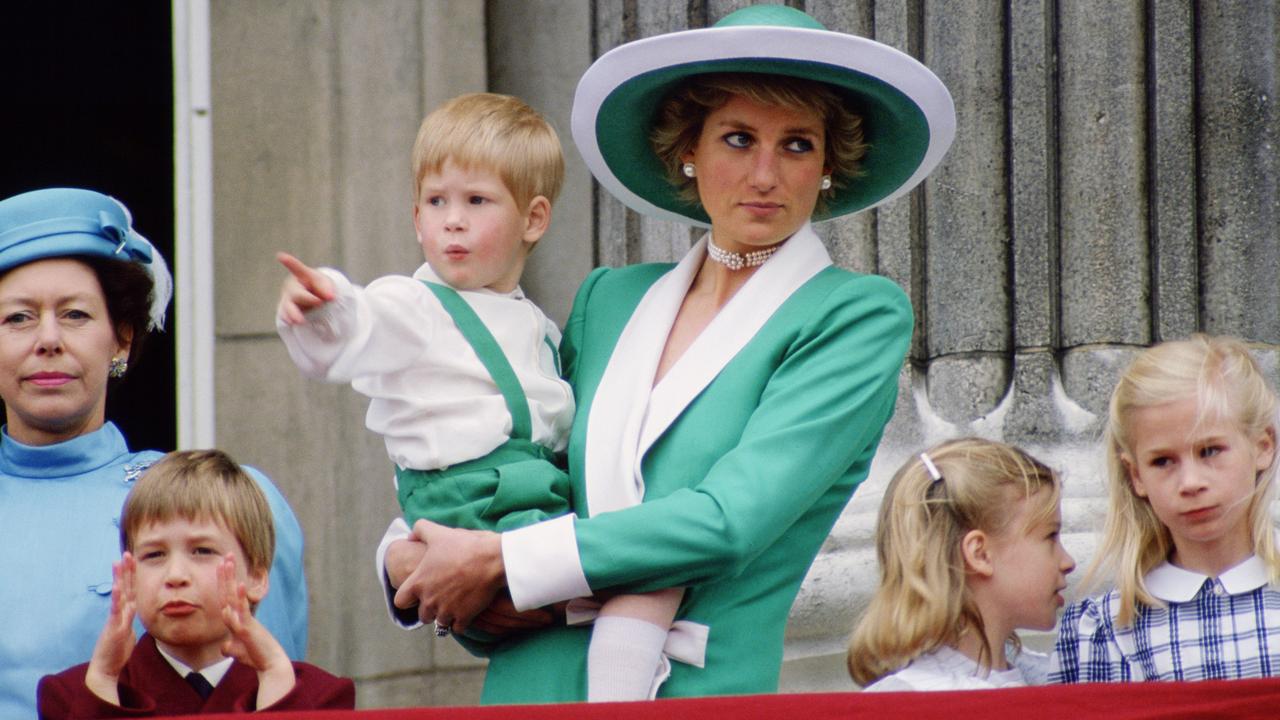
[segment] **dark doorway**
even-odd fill
[[[67,186],[91,188],[118,198],[132,210],[135,228],[155,244],[172,266],[174,254],[173,97],[171,8],[169,2],[78,2],[62,1],[7,3],[0,11],[0,98],[0,198],[42,187]],[[174,319],[171,308],[164,333],[152,334],[139,363],[124,382],[109,393],[107,417],[118,424],[134,449],[172,449],[176,443]]]

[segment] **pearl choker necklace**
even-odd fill
[[[756,267],[761,265],[766,261],[780,248],[780,244],[767,248],[746,253],[741,253],[724,250],[717,246],[712,241],[708,240],[707,249],[708,256],[713,260],[722,264],[731,270],[738,270],[747,267]]]

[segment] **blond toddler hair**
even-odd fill
[[[556,132],[544,117],[524,102],[512,96],[490,93],[472,93],[453,98],[428,115],[421,124],[412,151],[412,163],[414,175],[414,203],[421,202],[421,184],[426,175],[439,172],[448,160],[465,169],[480,168],[494,172],[500,177],[522,212],[536,196],[543,196],[553,205],[563,184],[564,164],[562,149]]]

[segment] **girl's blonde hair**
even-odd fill
[[[1222,419],[1232,421],[1251,441],[1261,433],[1274,432],[1277,398],[1246,346],[1234,338],[1197,334],[1187,339],[1162,343],[1143,351],[1126,370],[1111,396],[1105,439],[1110,499],[1103,540],[1082,582],[1087,587],[1103,576],[1115,577],[1120,603],[1117,622],[1122,627],[1134,621],[1138,603],[1153,606],[1162,605],[1146,588],[1143,577],[1167,559],[1174,546],[1170,532],[1157,517],[1148,500],[1134,493],[1127,458],[1133,458],[1134,427],[1131,421],[1135,411],[1193,398],[1199,403],[1198,423]],[[1260,473],[1248,515],[1255,554],[1263,560],[1272,582],[1280,581],[1280,560],[1269,515],[1274,495],[1275,463]]]
[[[942,479],[936,481],[920,455],[910,460],[893,477],[881,502],[876,534],[876,547],[880,570],[880,585],[853,633],[848,652],[849,673],[857,683],[864,686],[907,665],[918,656],[958,642],[962,634],[972,631],[984,640],[979,664],[989,668],[994,651],[986,641],[984,621],[967,588],[962,538],[975,529],[994,535],[1025,528],[1010,528],[1017,503],[1033,501],[1026,528],[1053,516],[1059,505],[1060,486],[1056,473],[1022,450],[1005,444],[974,437],[945,442],[925,452]],[[1016,633],[1008,639],[1017,645]]]

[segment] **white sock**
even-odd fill
[[[597,618],[592,633],[588,654],[588,691],[587,698],[589,702],[648,700],[669,630],[643,620],[623,616],[611,615]]]

